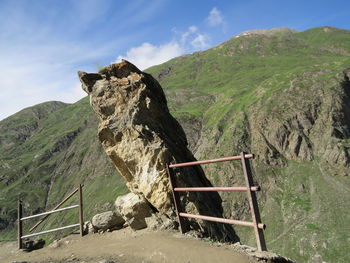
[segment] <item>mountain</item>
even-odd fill
[[[290,29],[256,30],[245,32],[211,49],[179,57],[147,70],[160,82],[165,92],[170,110],[184,128],[192,151],[199,160],[239,154],[243,151],[254,153],[257,157],[251,161],[256,181],[263,189],[258,195],[263,222],[267,224],[266,235],[268,249],[292,258],[299,262],[347,262],[350,227],[349,175],[350,155],[350,31],[329,27],[322,27],[299,32]],[[96,139],[97,122],[86,98],[72,105],[53,102],[38,105],[20,112],[0,122],[0,151],[1,157],[0,176],[1,238],[14,238],[13,222],[16,216],[16,201],[18,197],[24,198],[27,213],[41,211],[52,206],[79,183],[84,183],[87,216],[110,207],[117,195],[126,191],[123,181],[107,159]],[[220,186],[243,185],[240,163],[227,162],[220,164],[202,165],[212,184]],[[225,214],[227,218],[250,220],[245,194],[229,193],[220,193],[224,201]],[[244,244],[255,245],[253,230],[236,226],[235,229]],[[73,215],[68,214],[65,220],[72,221]],[[52,218],[49,226],[56,222]]]

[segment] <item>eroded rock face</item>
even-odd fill
[[[268,111],[264,111],[260,110],[259,104],[264,103],[273,105],[278,99],[277,95],[272,96],[265,101],[258,102],[256,107],[251,107],[248,113],[249,117],[246,123],[249,123],[251,140],[255,144],[250,148],[266,163],[272,165],[282,165],[286,164],[288,160],[305,161],[310,161],[318,159],[328,167],[331,174],[345,175],[349,175],[350,158],[349,149],[346,140],[350,135],[350,107],[349,103],[350,99],[350,68],[346,68],[327,83],[331,88],[325,90],[323,86],[318,81],[313,81],[313,75],[307,76],[312,80],[304,79],[302,81],[306,82],[308,86],[307,90],[300,88],[300,84],[301,80],[295,79],[291,81],[290,86],[283,94],[284,99],[279,102]],[[323,74],[321,71],[312,74]],[[313,97],[310,96],[310,90],[312,90]]]
[[[133,192],[144,197],[155,210],[165,214],[171,218],[175,218],[174,209],[170,192],[170,184],[166,172],[166,164],[173,162],[186,162],[195,160],[192,154],[187,147],[187,141],[184,131],[177,121],[170,115],[164,93],[158,82],[150,75],[141,71],[131,63],[124,61],[117,64],[113,64],[104,69],[102,74],[78,72],[83,89],[90,95],[91,105],[100,119],[98,130],[99,139],[108,155],[121,174],[126,179],[128,188]],[[190,212],[221,217],[222,213],[221,199],[217,193],[213,192],[202,193],[198,192],[191,192],[181,196],[182,205]],[[196,166],[179,169],[176,176],[178,186],[211,186],[210,182],[206,178],[201,168]],[[232,228],[225,225],[208,222],[200,222],[200,224],[190,221],[191,228],[201,229],[214,238],[222,240],[238,240]]]

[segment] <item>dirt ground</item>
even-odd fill
[[[227,262],[234,263],[252,263],[257,261],[244,254],[237,251],[228,245],[220,245],[207,241],[183,235],[177,232],[171,231],[150,231],[146,230],[136,231],[127,228],[122,230],[101,234],[92,234],[81,237],[77,234],[73,234],[53,243],[45,248],[29,252],[19,251],[17,248],[17,242],[0,242],[0,263],[8,263],[26,261],[29,263],[40,262],[46,262],[59,263],[63,262],[96,263],[158,263],[162,262],[171,263],[202,263],[209,262],[213,263],[218,262],[223,263]]]

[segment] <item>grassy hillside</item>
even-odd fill
[[[266,236],[268,248],[300,262],[347,262],[349,255],[347,248],[349,241],[350,202],[348,197],[350,192],[349,172],[350,124],[350,31],[327,27],[320,27],[297,33],[291,30],[257,31],[248,32],[208,50],[177,58],[146,70],[159,80],[166,93],[171,112],[181,123],[188,137],[191,148],[198,159],[232,155],[244,151],[255,153],[257,157],[252,163],[257,183],[262,186],[263,191],[258,194],[261,207],[263,222],[267,224]],[[99,210],[105,210],[118,194],[126,191],[120,178],[110,164],[96,139],[96,120],[85,98],[75,104],[48,103],[28,109],[0,122],[0,179],[0,229],[14,222],[16,201],[19,196],[25,200],[28,213],[50,207],[79,183],[85,183],[86,211],[90,216]],[[240,163],[231,163],[204,165],[208,177],[217,185],[243,185]],[[223,197],[226,217],[250,220],[245,194],[223,193]],[[255,246],[252,229],[235,227],[243,242]],[[6,229],[0,232],[1,238],[14,238],[14,233]],[[34,118],[31,109],[42,112],[42,118]]]
[[[164,64],[152,68],[148,71],[159,79],[166,92],[172,112],[180,121],[190,138],[191,146],[197,158],[202,159],[231,155],[244,151],[256,153],[257,157],[253,162],[257,182],[265,189],[259,194],[262,211],[262,219],[268,226],[266,232],[268,248],[302,262],[322,260],[328,262],[346,262],[349,255],[347,248],[350,230],[346,222],[350,220],[348,212],[350,208],[349,194],[350,190],[349,174],[350,110],[350,85],[349,81],[350,53],[350,31],[324,27],[298,33],[287,30],[276,32],[253,32],[234,38],[211,49],[174,59]],[[208,175],[216,185],[243,185],[239,162],[205,166]],[[233,194],[222,194],[227,217],[250,220],[245,195]],[[244,243],[255,245],[251,229],[236,227]]]
[[[17,212],[16,203],[18,199],[23,199],[25,214],[38,213],[50,209],[81,183],[85,184],[83,191],[84,195],[85,219],[89,219],[99,211],[104,211],[112,207],[116,196],[127,192],[125,184],[105,155],[103,150],[96,138],[96,131],[97,121],[89,106],[88,97],[72,105],[54,102],[49,102],[26,109],[4,120],[0,124],[1,135],[0,204],[1,223],[0,227],[1,239],[15,239],[14,229],[6,227],[8,224],[13,225]],[[67,223],[78,223],[77,211],[71,211],[51,216],[47,223],[43,224],[39,229],[46,229],[61,226]],[[37,220],[25,222],[26,230],[34,224]],[[54,239],[51,234],[43,238]],[[77,199],[73,198],[70,203],[77,203]]]

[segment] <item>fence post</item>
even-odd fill
[[[185,224],[184,220],[180,215],[181,212],[183,212],[181,208],[180,198],[178,192],[174,191],[176,184],[172,168],[170,171],[168,164],[166,164],[166,170],[169,177],[170,182],[171,186],[171,189],[174,201],[174,205],[176,210],[177,216],[179,223],[180,230],[183,235],[186,231],[187,230]]]
[[[23,233],[22,222],[21,220],[22,216],[22,204],[21,200],[18,200],[18,249],[22,249],[23,247],[22,239],[21,238]]]
[[[82,184],[79,184],[79,215],[80,231],[80,236],[82,237],[84,235],[83,230],[83,223],[84,225],[83,216],[83,203],[82,188]]]
[[[245,180],[247,187],[247,195],[249,203],[251,213],[254,225],[254,229],[257,242],[257,246],[259,251],[266,251],[267,249],[265,241],[263,229],[260,229],[258,226],[259,223],[261,223],[260,212],[259,214],[258,204],[255,192],[251,191],[251,187],[253,184],[253,180],[249,163],[248,159],[245,158],[245,153],[241,151],[241,160],[244,174]]]

